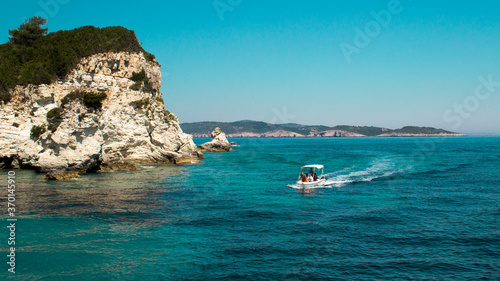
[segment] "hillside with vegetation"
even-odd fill
[[[217,122],[209,121],[205,122],[183,123],[181,127],[185,133],[191,134],[197,137],[208,137],[213,129],[218,127],[229,136],[235,137],[241,135],[241,136],[258,137],[274,136],[273,132],[280,132],[282,136],[295,136],[311,137],[354,136],[372,137],[379,136],[456,136],[461,135],[459,134],[441,129],[426,127],[408,126],[398,129],[391,129],[369,126],[352,126],[342,125],[331,127],[320,125],[303,125],[294,123],[280,124],[272,124],[260,121],[243,120],[234,122]]]
[[[443,134],[452,133],[450,132],[442,129],[438,129],[430,127],[423,127],[409,126],[405,126],[405,127],[398,129],[392,130],[392,133],[411,134]]]
[[[354,126],[340,125],[331,128],[329,129],[338,130],[352,132],[367,136],[375,136],[383,134],[388,132],[390,130],[388,129],[379,127],[367,126]]]
[[[322,131],[330,128],[326,126],[308,126],[294,123],[280,124],[272,124],[260,121],[242,120],[241,121],[229,122],[214,122],[208,121],[204,122],[186,123],[182,124],[182,127],[185,132],[192,134],[209,134],[214,128],[219,127],[225,134],[236,134],[244,132],[258,134],[262,134],[273,131],[279,130],[283,130],[300,134],[309,134],[313,130],[317,130]]]
[[[109,52],[129,52],[142,53],[150,61],[154,61],[154,56],[143,49],[138,40],[134,31],[119,26],[102,28],[91,26],[85,26],[71,30],[48,33],[48,28],[42,28],[46,23],[45,19],[38,17],[33,17],[26,21],[17,29],[9,31],[9,42],[0,46],[0,100],[5,103],[10,100],[9,90],[17,85],[32,85],[49,84],[59,77],[64,77],[79,63],[81,59],[95,54]]]

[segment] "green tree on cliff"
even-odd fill
[[[22,45],[33,46],[34,42],[38,39],[42,37],[47,34],[49,28],[42,28],[41,26],[46,24],[48,20],[37,16],[35,16],[28,19],[17,29],[13,30],[9,30],[9,35],[11,35],[9,41],[17,45]]]
[[[154,61],[154,56],[143,49],[138,40],[134,31],[118,26],[101,28],[92,26],[85,26],[71,30],[61,30],[56,32],[48,33],[48,28],[40,27],[46,24],[47,20],[40,17],[32,17],[24,22],[18,29],[9,30],[10,37],[8,43],[0,44],[0,104],[9,102],[11,98],[11,90],[17,85],[25,86],[30,84],[34,85],[49,84],[56,79],[65,76],[73,70],[83,57],[87,57],[94,54],[110,52],[126,52],[143,53],[147,60]],[[145,90],[148,90],[146,81],[141,81],[141,85],[144,84]]]

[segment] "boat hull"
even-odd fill
[[[296,182],[296,186],[300,188],[311,188],[324,186],[326,181],[324,178],[323,178],[316,181],[310,182],[306,182],[298,181]]]

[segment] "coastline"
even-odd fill
[[[314,135],[312,136],[308,135],[306,136],[297,134],[292,136],[288,136],[284,135],[280,136],[275,136],[263,134],[248,133],[244,134],[226,134],[226,138],[371,138],[394,137],[408,138],[415,137],[464,137],[469,135],[463,134],[386,134],[374,136],[357,135],[347,136],[318,136]],[[195,138],[210,138],[210,134],[190,134]]]
[[[367,126],[360,126],[338,125],[332,127],[323,125],[304,125],[295,123],[277,124],[273,124],[260,121],[242,120],[241,121],[229,122],[204,121],[191,123],[184,123],[180,124],[183,131],[188,134],[193,135],[193,137],[209,137],[213,128],[217,127],[224,131],[227,137],[254,138],[265,138],[280,137],[293,138],[298,137],[302,138],[321,137],[370,137],[374,136],[387,137],[412,137],[435,136],[464,136],[464,134],[431,127],[409,126],[393,129],[381,127]]]

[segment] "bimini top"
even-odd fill
[[[308,165],[301,167],[301,171],[302,169],[311,168],[322,169],[325,167],[322,165],[312,164],[314,165]]]

